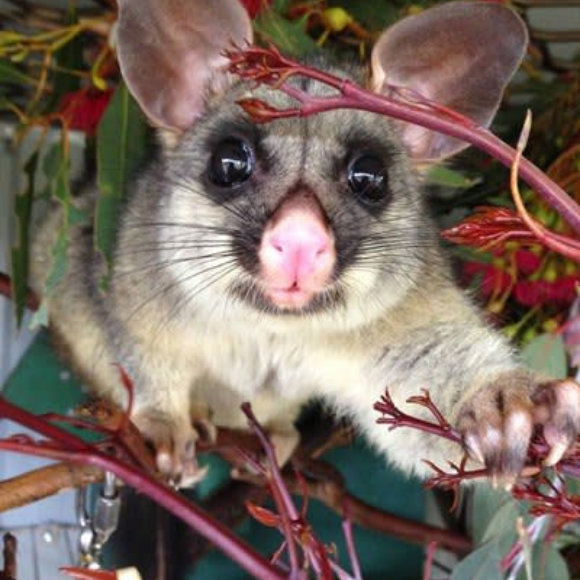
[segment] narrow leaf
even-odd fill
[[[46,174],[49,179],[48,189],[51,199],[58,201],[62,207],[62,219],[56,239],[51,250],[52,256],[51,268],[48,274],[43,294],[46,298],[53,293],[64,278],[68,267],[68,249],[70,241],[70,219],[72,203],[69,181],[69,161],[67,143],[67,136],[63,133],[61,142],[57,144],[48,152],[43,165]]]
[[[116,218],[129,179],[142,159],[146,143],[147,130],[143,117],[136,103],[129,93],[125,85],[121,84],[117,89],[100,123],[97,135],[97,180],[99,192],[95,218],[95,242],[97,249],[104,255],[107,265],[110,267],[115,241]]]
[[[477,181],[459,172],[442,165],[437,165],[431,168],[427,176],[428,183],[448,188],[454,188],[465,189],[473,186]]]
[[[0,83],[5,83],[16,84],[20,86],[24,85],[33,86],[36,84],[36,80],[33,78],[25,74],[17,67],[5,60],[0,60]]]
[[[306,32],[306,20],[302,19],[294,21],[288,20],[272,9],[265,9],[258,16],[254,22],[254,28],[264,41],[275,45],[284,53],[293,56],[299,56],[317,51],[318,47],[315,42]]]
[[[32,205],[34,197],[35,176],[39,158],[38,148],[29,158],[24,166],[24,171],[27,181],[24,191],[15,198],[15,211],[17,226],[17,232],[16,241],[11,251],[12,288],[17,324],[21,324],[24,312],[27,292],[27,286],[29,255],[29,235]]]

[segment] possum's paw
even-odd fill
[[[136,414],[132,419],[146,440],[152,444],[156,455],[156,465],[161,474],[176,487],[190,487],[202,480],[206,474],[208,468],[200,468],[197,461],[196,452],[196,442],[199,438],[199,433],[188,420],[176,420],[163,413],[156,410],[144,410]]]
[[[580,385],[572,380],[547,381],[525,371],[515,371],[505,374],[472,395],[461,407],[456,425],[463,435],[466,447],[471,456],[488,467],[493,482],[509,487],[514,483],[524,465],[531,436],[536,427],[540,427],[551,450],[545,460],[545,465],[550,466],[556,464],[575,441],[580,431]]]

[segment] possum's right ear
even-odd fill
[[[380,93],[391,94],[394,88],[407,88],[427,99],[452,109],[470,118],[482,127],[488,127],[497,111],[505,87],[517,69],[526,51],[528,36],[524,23],[514,11],[498,2],[456,1],[441,4],[400,20],[382,34],[373,50],[371,63],[373,89]],[[410,123],[397,122],[401,135],[409,153],[415,160],[433,162],[454,154],[465,147],[466,143]]]
[[[242,46],[252,41],[252,29],[249,17],[242,5],[236,0],[119,0],[119,18],[117,26],[117,52],[122,74],[131,92],[154,125],[175,131],[183,131],[191,125],[203,110],[204,99],[208,92],[223,90],[227,80],[227,74],[217,69],[228,63],[222,51],[234,45]]]

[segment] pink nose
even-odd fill
[[[263,235],[259,254],[262,278],[268,290],[271,299],[281,305],[286,303],[288,297],[284,292],[292,291],[294,295],[291,301],[292,305],[303,305],[316,293],[322,290],[329,281],[336,259],[335,254],[334,239],[326,224],[322,210],[317,202],[307,197],[299,196],[283,204],[268,226]]]
[[[330,257],[331,241],[322,225],[299,215],[294,215],[286,218],[273,229],[264,241],[268,247],[266,262],[268,266],[279,271],[281,286],[288,286],[294,284],[308,284],[312,277],[319,277],[329,264]]]

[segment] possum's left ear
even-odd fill
[[[204,110],[206,97],[213,92],[226,89],[229,82],[227,74],[220,68],[228,63],[223,51],[235,45],[241,46],[252,41],[252,27],[247,13],[238,0],[119,0],[119,17],[117,27],[117,52],[122,74],[131,92],[154,125],[177,132],[183,131],[191,126]]]
[[[406,87],[415,91],[427,99],[448,107],[470,118],[483,127],[489,126],[498,107],[505,87],[517,69],[525,53],[528,38],[525,26],[516,13],[498,3],[457,1],[441,5],[400,21],[384,32],[375,45],[372,55],[372,82],[374,91],[387,94],[394,87]],[[467,146],[463,142],[412,124],[400,122],[403,140],[411,156],[422,161],[435,161],[453,154]]]

